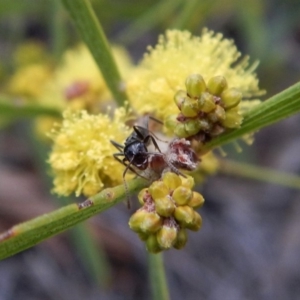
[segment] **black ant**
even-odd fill
[[[136,169],[143,171],[149,168],[153,173],[150,172],[150,178],[154,173],[154,176],[161,175],[162,172],[168,167],[175,173],[184,177],[187,177],[177,169],[181,167],[187,170],[195,169],[195,166],[189,169],[191,155],[196,162],[197,158],[193,157],[194,153],[189,147],[190,143],[186,141],[174,140],[169,143],[169,147],[168,154],[162,153],[155,139],[159,139],[148,129],[148,124],[149,118],[158,123],[163,124],[162,122],[152,117],[148,116],[147,119],[147,127],[136,125],[133,126],[133,131],[129,137],[125,141],[124,145],[123,145],[111,140],[112,145],[116,147],[120,152],[113,154],[114,158],[124,165],[126,167],[123,173],[123,181],[128,195],[128,190],[125,178],[127,171],[130,170],[137,175],[148,180],[150,179],[138,172]],[[149,146],[152,141],[154,148],[159,152],[149,152],[147,147]],[[170,158],[166,157],[170,154]],[[123,156],[123,159],[119,158]]]
[[[139,176],[144,177],[140,174],[131,166],[133,166],[140,170],[145,170],[148,166],[149,155],[154,154],[149,152],[147,148],[150,144],[152,142],[156,150],[158,150],[160,154],[161,151],[154,137],[154,134],[149,131],[148,126],[148,119],[147,122],[147,128],[137,125],[133,125],[133,131],[129,137],[128,137],[123,145],[111,140],[111,143],[121,152],[113,154],[114,158],[126,166],[126,167],[123,173],[123,179],[129,169],[130,170]],[[161,122],[151,117],[147,117],[161,124]],[[123,159],[118,158],[123,156]]]
[[[110,141],[120,152],[113,154],[114,158],[124,165],[126,167],[123,173],[123,179],[126,191],[128,195],[128,190],[125,179],[125,176],[128,170],[130,170],[137,175],[143,178],[148,179],[136,171],[134,167],[142,171],[146,170],[149,165],[149,159],[150,155],[158,154],[163,155],[154,137],[155,135],[148,130],[148,124],[149,118],[161,124],[163,123],[152,117],[147,117],[147,127],[136,125],[133,126],[133,131],[130,135],[125,141],[124,146],[112,140]],[[160,152],[148,152],[147,146],[152,142],[156,150]],[[120,159],[121,156],[124,159]],[[128,206],[129,208],[129,201]]]

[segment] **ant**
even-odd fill
[[[190,142],[180,139],[181,140],[176,139],[170,142],[167,153],[162,153],[155,139],[155,138],[159,140],[148,128],[149,118],[160,124],[164,124],[162,122],[148,115],[147,120],[146,127],[135,125],[133,127],[133,131],[125,141],[124,145],[123,145],[111,140],[113,146],[121,152],[113,154],[114,158],[124,165],[126,167],[123,173],[123,182],[128,195],[128,190],[125,178],[127,171],[130,170],[137,175],[148,180],[152,177],[159,176],[160,177],[163,171],[168,167],[175,173],[184,177],[186,177],[184,173],[180,172],[177,168],[182,168],[188,170],[192,170],[196,168],[196,164],[197,159],[196,155],[190,147]],[[149,152],[147,147],[149,146],[152,141],[154,148],[159,152]],[[145,171],[148,167],[150,171],[148,178],[143,175],[146,173],[140,173],[136,170]],[[129,206],[129,200],[128,202],[128,208]]]
[[[137,175],[143,178],[148,179],[136,171],[133,166],[142,171],[146,170],[149,165],[149,159],[150,155],[158,154],[163,155],[154,137],[155,135],[149,131],[148,126],[149,118],[161,124],[163,123],[153,117],[147,116],[147,122],[146,127],[135,125],[133,127],[133,131],[125,141],[124,146],[112,140],[110,141],[115,148],[121,152],[113,154],[114,158],[124,165],[126,167],[123,173],[123,180],[127,195],[128,195],[128,188],[125,180],[125,176],[128,170],[130,170]],[[148,152],[147,146],[152,142],[156,150],[160,151],[155,153]],[[127,201],[128,208],[130,208],[130,203],[131,202]],[[124,159],[120,159],[121,156]]]
[[[137,125],[133,125],[133,131],[129,137],[125,141],[124,146],[112,140],[111,139],[111,143],[121,152],[113,154],[114,158],[124,165],[127,166],[126,167],[123,173],[123,179],[129,169],[130,170],[139,176],[144,177],[139,173],[131,166],[133,166],[142,171],[148,167],[149,161],[149,156],[156,153],[150,153],[147,148],[150,144],[152,142],[156,150],[158,150],[160,154],[161,151],[154,137],[155,135],[149,131],[148,126],[148,119],[150,118],[162,125],[162,122],[152,117],[147,117],[147,128]],[[123,156],[123,159],[118,158]]]

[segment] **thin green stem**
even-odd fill
[[[230,142],[247,134],[252,133],[262,128],[277,122],[299,112],[300,110],[300,82],[299,82],[267,100],[256,106],[244,116],[244,120],[241,127],[235,130],[230,131],[214,139],[203,147],[203,153]]]
[[[87,0],[61,0],[67,10],[72,18],[75,25],[81,36],[87,45],[100,69],[104,78],[114,97],[118,104],[121,106],[127,98],[125,93],[122,89],[122,80],[108,42],[100,23],[99,22],[89,1]]]
[[[106,189],[94,196],[79,204],[75,203],[63,207],[50,213],[38,217],[15,226],[0,235],[0,259],[3,259],[21,251],[31,247],[44,240],[52,236],[64,231],[85,220],[115,205],[120,202],[125,198],[126,192],[124,185],[120,185],[115,187]],[[141,178],[137,178],[128,182],[127,183],[129,192],[134,192],[140,190],[148,184],[148,182]]]
[[[66,44],[66,26],[64,18],[65,11],[64,10],[60,0],[53,0],[52,5],[52,11],[53,9],[52,17],[50,21],[51,31],[51,35],[54,55],[57,60],[60,58],[65,48]]]
[[[166,300],[170,299],[165,272],[164,264],[163,260],[163,256],[161,253],[157,254],[154,254],[148,253],[149,269],[149,273],[150,279],[153,298],[153,299],[158,300]]]
[[[0,98],[0,116],[3,116],[9,118],[31,118],[43,115],[45,116],[60,117],[61,117],[61,111],[55,108],[48,107],[36,105],[37,104],[21,104],[15,103],[12,101],[7,100],[3,101],[2,102]]]
[[[107,258],[104,251],[101,247],[97,247],[95,240],[92,236],[87,224],[79,224],[73,228],[72,231],[73,242],[82,259],[84,264],[94,280],[101,288],[107,288],[108,285],[111,279],[111,275],[110,268]]]
[[[221,160],[220,172],[225,174],[234,175],[266,182],[280,185],[291,188],[300,189],[300,177],[295,175],[282,172],[274,170],[274,169],[257,166],[250,164],[243,163],[230,160]]]

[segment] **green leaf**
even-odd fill
[[[4,99],[2,102],[0,98],[0,118],[6,118],[4,119],[13,118],[32,118],[43,115],[45,116],[60,117],[61,117],[61,111],[55,108],[48,107],[42,106],[35,104],[20,104]]]
[[[122,80],[110,48],[109,44],[98,20],[89,1],[87,0],[61,0],[67,10],[72,18],[75,25],[81,36],[87,45],[100,69],[104,78],[114,97],[118,104],[122,105],[127,98],[125,93],[122,89]]]
[[[0,235],[0,259],[3,259],[31,247],[44,240],[52,236],[64,231],[85,220],[107,209],[120,202],[125,198],[126,192],[124,185],[120,185],[113,188],[108,188],[96,195],[79,204],[71,204],[54,211],[31,220],[12,227],[12,228]],[[146,186],[148,182],[142,178],[138,178],[127,182],[129,192],[133,192],[141,189]]]

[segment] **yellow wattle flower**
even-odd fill
[[[112,96],[100,71],[90,52],[86,46],[81,44],[74,48],[67,50],[63,55],[61,64],[55,70],[52,80],[48,82],[40,102],[52,104],[62,109],[69,108],[75,111],[78,110],[86,110],[92,113],[98,113],[104,110],[107,105],[107,102],[112,100]],[[115,46],[111,49],[122,76],[125,76],[131,68],[131,64],[129,56],[123,48]]]
[[[206,82],[213,76],[221,75],[225,77],[228,83],[229,88],[233,87],[237,89],[247,98],[261,95],[263,91],[258,88],[258,80],[254,71],[258,62],[250,65],[248,56],[240,59],[241,55],[232,41],[224,38],[221,34],[205,29],[200,37],[194,36],[188,31],[168,30],[165,35],[161,35],[157,44],[154,48],[149,47],[146,55],[127,80],[127,91],[132,107],[140,114],[152,112],[157,118],[163,120],[169,115],[178,113],[178,110],[173,101],[174,96],[177,91],[185,89],[185,79],[191,74],[201,74]]]
[[[92,196],[101,190],[104,186],[121,184],[122,180],[122,175],[124,170],[124,166],[114,159],[113,154],[117,151],[109,141],[112,140],[122,143],[130,133],[130,129],[125,124],[127,114],[125,108],[119,108],[115,110],[113,120],[107,114],[91,115],[85,111],[73,112],[69,110],[64,113],[64,118],[60,127],[52,131],[51,135],[54,141],[53,148],[49,158],[49,162],[54,176],[54,187],[53,191],[57,194],[67,196],[75,191],[77,197],[82,194],[86,196]]]
[[[39,97],[41,97],[44,87],[50,78],[51,78],[52,72],[51,68],[46,64],[38,64],[37,63],[33,64],[27,65],[18,69],[16,73],[12,76],[8,84],[7,91],[11,94],[15,96],[21,97],[27,101],[35,103],[39,103]]]

